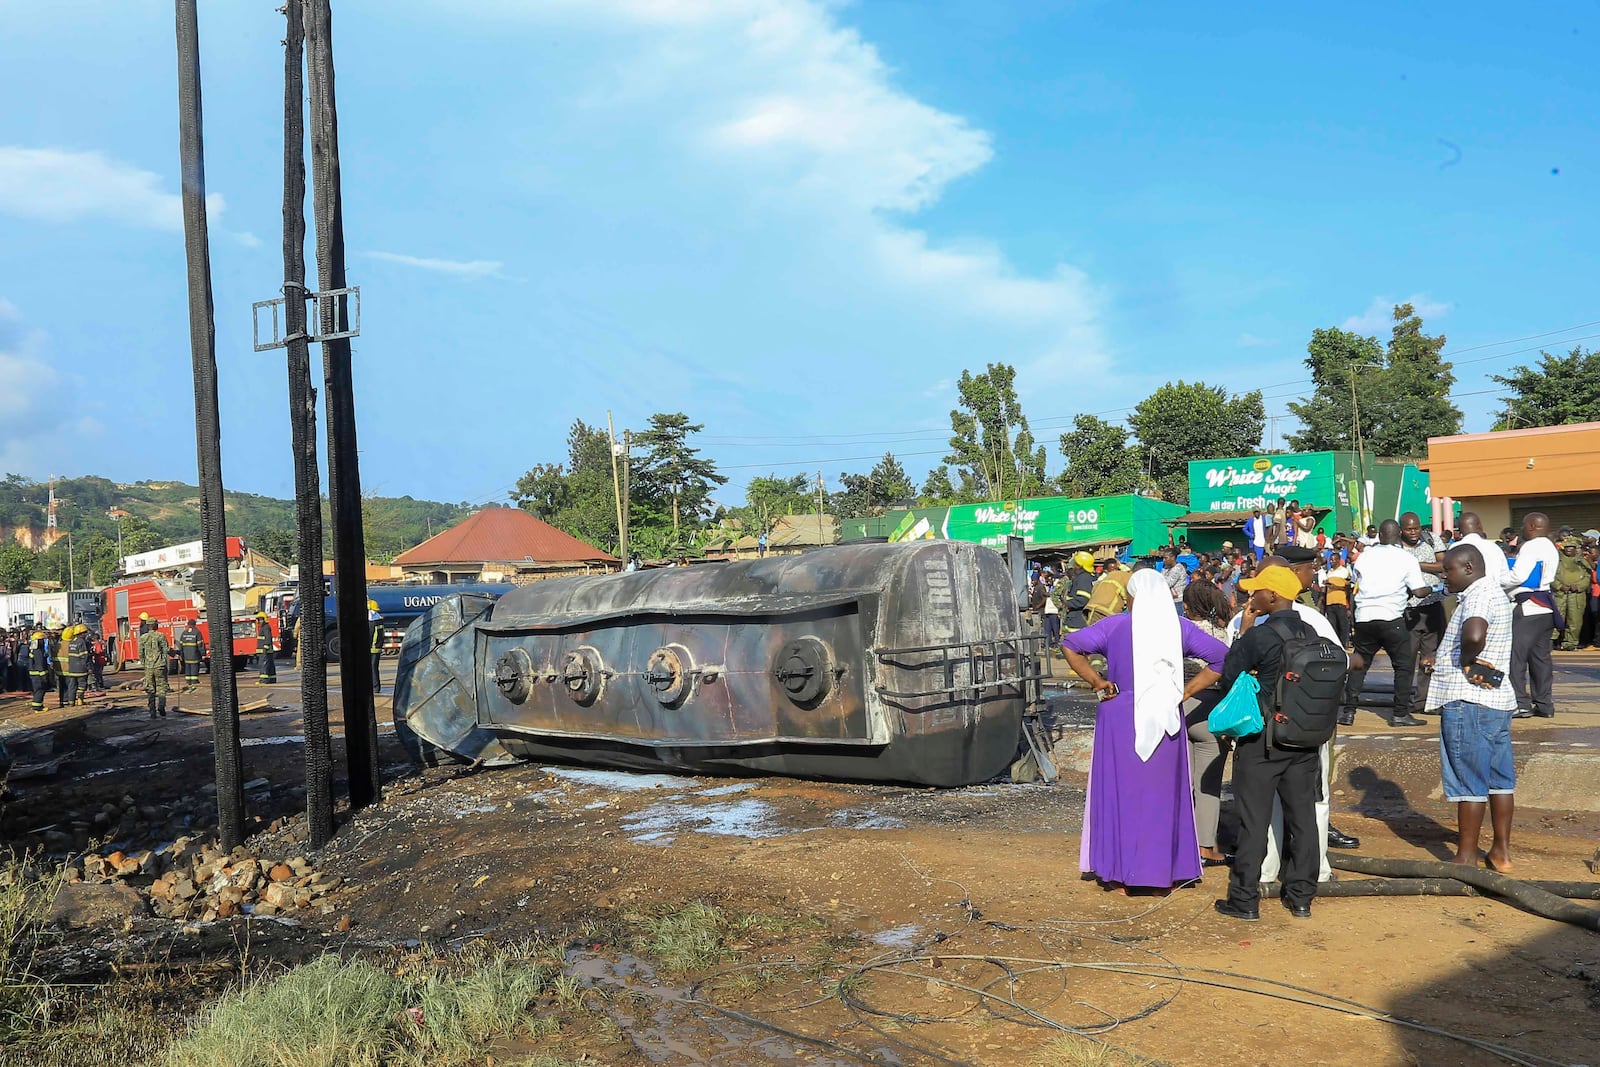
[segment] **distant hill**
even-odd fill
[[[127,513],[121,521],[124,554],[200,538],[199,488],[181,482],[152,480],[126,484],[95,476],[56,480],[57,528],[71,533],[80,554],[89,543],[116,546],[119,524],[113,510]],[[368,556],[384,561],[466,517],[472,510],[460,505],[404,498],[370,497],[363,504]],[[293,500],[230,491],[225,496],[228,534],[245,537],[254,548],[281,562],[293,563],[295,515]],[[48,484],[9,473],[0,484],[0,538],[43,550],[47,523]],[[324,520],[327,524],[327,500],[323,500]]]

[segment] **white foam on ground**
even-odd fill
[[[547,774],[584,784],[616,791],[643,791],[661,788],[683,789],[692,788],[695,783],[693,779],[656,773],[639,773],[620,771],[547,766],[540,769]]]

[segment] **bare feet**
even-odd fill
[[[1474,867],[1478,865],[1480,858],[1480,854],[1475,850],[1469,853],[1457,853],[1450,862],[1459,865]]]
[[[1490,869],[1501,874],[1509,874],[1515,869],[1507,854],[1502,853],[1498,854],[1492,851],[1485,856],[1485,865]]]

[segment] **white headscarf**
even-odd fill
[[[1147,761],[1154,752],[1163,735],[1176,736],[1182,725],[1181,707],[1183,687],[1182,639],[1178,615],[1165,580],[1158,572],[1147,568],[1133,574],[1128,584],[1128,592],[1133,601],[1131,609],[1131,634],[1134,659],[1135,748],[1140,761]]]

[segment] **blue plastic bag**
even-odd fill
[[[1219,737],[1246,737],[1262,731],[1264,726],[1258,703],[1259,683],[1253,674],[1243,673],[1238,676],[1229,692],[1221,699],[1208,715],[1207,726],[1212,734]]]

